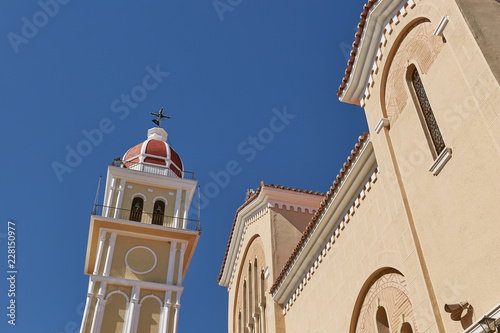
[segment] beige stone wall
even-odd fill
[[[275,268],[273,271],[274,275],[272,276],[273,280],[276,279],[281,270],[286,263],[290,256],[307,225],[312,220],[312,215],[304,213],[273,207],[275,208],[271,208],[271,227],[273,238],[272,237],[273,257],[273,265]]]
[[[92,322],[97,302],[97,298],[94,296],[90,298],[90,304],[86,320],[86,324],[84,330],[85,333],[90,333],[91,331]],[[94,288],[90,291],[94,294],[93,295],[97,295],[99,289],[100,283],[98,282],[94,284]],[[81,319],[85,321],[85,318]]]
[[[325,257],[285,315],[287,333],[304,332],[320,333],[333,331],[354,333],[367,286],[375,274],[387,268],[397,269],[407,281],[408,298],[414,306],[417,327],[422,331],[437,332],[433,324],[430,301],[426,293],[423,275],[419,265],[416,251],[405,214],[403,203],[394,179],[389,172],[381,171],[376,182],[361,203],[345,228],[328,251]],[[338,221],[327,221],[332,224]]]
[[[489,65],[497,80],[500,81],[500,70],[499,51],[500,45],[500,30],[498,24],[498,19],[500,16],[500,2],[493,0],[455,0],[462,13],[483,54]]]
[[[444,304],[468,300],[473,306],[478,318],[498,303],[498,296],[490,291],[500,289],[500,283],[496,277],[500,272],[498,265],[486,275],[481,268],[500,260],[500,253],[494,250],[496,217],[500,212],[499,172],[500,154],[500,88],[474,37],[455,2],[442,0],[438,1],[416,1],[416,6],[395,26],[384,49],[385,55],[380,64],[379,74],[374,75],[374,88],[365,109],[380,169],[401,177],[397,183],[406,202],[406,213],[413,222],[429,277],[428,281],[434,293],[436,318],[440,317],[447,332],[457,332],[472,322],[453,322],[444,310]],[[436,177],[429,170],[436,157],[433,153],[419,114],[419,108],[405,71],[411,64],[418,69],[434,114],[447,147],[452,148],[452,158]],[[444,32],[443,45],[430,66],[424,66],[422,59],[430,57],[428,50],[421,48],[404,59],[396,60],[398,56],[393,57],[399,46],[417,43],[408,32],[416,23],[426,21],[435,28],[445,14],[451,18]],[[381,117],[389,113],[390,105],[385,97],[397,95],[396,91],[390,89],[391,82],[385,83],[393,72],[398,72],[403,88],[398,97],[404,102],[396,121],[391,123],[391,128],[377,135],[373,130]],[[421,290],[433,296],[428,287]]]

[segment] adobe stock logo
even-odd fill
[[[30,40],[36,37],[40,29],[46,26],[51,18],[53,18],[59,13],[60,5],[67,5],[72,0],[39,0],[38,4],[41,10],[36,12],[32,15],[31,20],[24,16],[21,19],[22,23],[21,30],[21,34],[17,34],[13,32],[8,32],[7,37],[13,49],[14,53],[18,53],[20,44],[28,44]]]
[[[235,8],[243,3],[243,0],[214,0],[212,4],[221,22],[224,21],[225,17],[224,16],[226,12],[233,12]]]
[[[273,107],[272,114],[267,125],[263,127],[253,135],[249,135],[237,145],[236,150],[238,154],[238,158],[229,160],[226,164],[223,170],[211,171],[207,175],[213,180],[203,185],[200,190],[200,203],[199,208],[204,209],[209,206],[210,201],[216,198],[221,192],[225,188],[230,184],[232,178],[237,176],[243,172],[245,165],[255,160],[259,153],[266,149],[274,140],[277,134],[283,131],[298,114],[293,114],[287,111],[287,107],[285,106],[280,110]],[[198,203],[196,203],[189,208],[194,212],[198,209]]]

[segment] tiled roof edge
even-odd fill
[[[378,0],[369,0],[367,4],[364,5],[364,10],[360,16],[361,20],[358,26],[358,30],[355,35],[355,40],[353,44],[353,48],[350,54],[350,58],[347,63],[347,68],[345,71],[345,75],[343,79],[342,78],[342,83],[337,91],[337,96],[340,97],[344,90],[350,77],[357,53],[358,48],[363,32],[368,14],[369,10],[373,7]]]
[[[311,190],[307,190],[299,189],[277,185],[272,184],[266,185],[262,180],[260,185],[256,192],[250,197],[247,200],[242,206],[240,206],[236,212],[232,228],[226,250],[222,265],[219,276],[218,275],[217,282],[219,283],[222,277],[229,252],[230,246],[234,232],[238,215],[242,210],[257,198],[261,191],[263,187],[275,188],[285,190],[301,193],[318,195],[323,196],[326,194],[323,192],[315,192]]]
[[[284,266],[280,274],[270,289],[271,295],[276,289],[279,285],[289,269],[296,256],[297,256],[308,237],[313,228],[335,192],[342,179],[351,165],[351,163],[359,152],[364,142],[368,137],[369,133],[364,133],[364,135],[359,137],[359,141],[355,146],[355,150],[351,150],[351,155],[347,158],[347,162],[344,163],[343,167],[330,188],[320,206],[311,220],[303,233],[301,238],[292,253],[287,262]]]

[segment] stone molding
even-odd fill
[[[289,310],[314,274],[319,268],[324,259],[332,248],[338,238],[349,222],[352,216],[354,216],[361,203],[366,197],[367,194],[371,189],[373,185],[378,179],[377,175],[379,172],[377,167],[368,180],[358,193],[357,197],[353,201],[347,212],[340,221],[337,222],[337,226],[326,242],[322,250],[319,254],[316,259],[309,267],[308,271],[304,274],[300,283],[286,303],[283,306],[283,314],[286,315]]]
[[[366,100],[368,100],[371,94],[371,88],[373,88],[375,81],[374,77],[379,71],[380,62],[384,56],[385,48],[389,35],[391,35],[393,31],[395,26],[401,23],[402,19],[407,16],[409,10],[415,8],[416,4],[414,0],[408,0],[396,14],[390,19],[388,23],[383,30],[382,33],[376,55],[372,62],[372,69],[369,76],[364,92],[360,99],[360,106],[364,108],[366,104]]]

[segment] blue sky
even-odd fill
[[[16,327],[7,325],[8,285],[5,279],[0,284],[0,332],[76,332],[81,320],[81,306],[85,299],[88,279],[83,273],[89,222],[99,176],[105,177],[110,162],[144,139],[149,128],[154,126],[149,115],[163,107],[172,119],[163,122],[171,144],[180,155],[187,170],[194,171],[202,190],[210,193],[201,212],[203,232],[184,284],[179,332],[227,332],[227,290],[216,283],[236,210],[243,203],[246,189],[259,187],[260,181],[323,192],[327,191],[358,138],[367,128],[363,109],[338,102],[335,92],[341,81],[364,1],[252,1],[230,0],[189,2],[176,0],[127,1],[116,3],[55,0],[24,2],[6,0],[0,3],[0,105],[2,109],[1,134],[3,149],[0,242],[3,276],[7,277],[7,220],[16,222],[17,246]],[[214,193],[211,176],[225,169],[229,161],[236,161],[242,170]],[[269,131],[271,119],[285,110],[289,117],[279,131]],[[97,129],[103,134],[89,145],[84,143],[87,134]],[[67,160],[68,150],[82,151],[81,157]],[[265,139],[252,149],[252,137]]]

